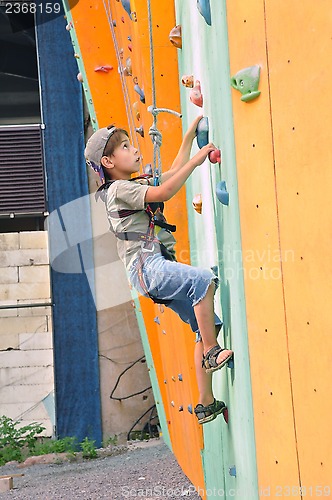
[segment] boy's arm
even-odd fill
[[[171,198],[178,192],[195,168],[203,163],[207,156],[210,152],[216,150],[216,148],[211,142],[209,144],[201,148],[195,156],[187,162],[170,177],[159,186],[153,187],[149,187],[146,192],[145,199],[145,203],[156,202],[162,202],[167,201]]]
[[[189,160],[193,141],[196,135],[196,129],[198,123],[202,117],[202,114],[194,120],[184,135],[183,140],[177,155],[173,162],[171,167],[169,170],[162,174],[161,179],[162,184],[171,177],[183,167]]]

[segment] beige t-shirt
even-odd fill
[[[140,179],[136,181],[120,180],[115,181],[107,190],[106,206],[108,219],[112,227],[115,232],[133,232],[146,233],[149,225],[149,215],[144,211],[146,207],[145,198],[146,192],[153,181],[152,179]],[[141,249],[142,241],[128,241],[117,239],[117,244],[119,257],[124,263],[128,270]],[[174,247],[176,241],[171,232],[157,226],[155,226],[155,235],[166,247],[171,253],[175,254]],[[111,217],[110,212],[114,212],[119,210],[142,210],[142,211],[123,218],[117,218]],[[160,252],[160,246],[155,244],[153,253]]]

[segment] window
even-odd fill
[[[27,13],[6,13],[6,7],[0,7],[0,161],[0,232],[13,232],[25,230],[42,230],[46,207],[43,156],[43,149],[39,83],[35,31],[35,22],[33,14]]]

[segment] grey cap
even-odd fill
[[[95,166],[100,166],[101,162],[101,158],[102,158],[105,147],[110,137],[117,129],[117,127],[112,127],[109,129],[105,127],[98,130],[94,133],[92,135],[87,142],[84,154],[87,162],[91,165],[92,164],[97,165]]]

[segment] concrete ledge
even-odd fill
[[[15,250],[19,248],[19,233],[1,233],[0,236],[0,250]]]
[[[47,231],[35,231],[31,232],[23,232],[19,233],[19,248],[26,249],[30,249],[34,248],[41,249],[46,249],[48,246],[48,235]]]
[[[12,283],[17,283],[18,281],[18,267],[9,267],[1,269],[0,278],[0,282],[1,284]]]
[[[45,283],[23,283],[5,284],[0,284],[0,301],[6,300],[10,300],[14,302],[21,299],[40,299],[40,303],[41,302],[50,300],[50,283],[49,282]]]
[[[19,274],[19,283],[46,283],[50,281],[50,271],[48,265],[34,265],[32,266],[23,266],[19,267],[18,276]],[[7,269],[12,269],[11,267]]]
[[[0,493],[2,493],[10,490],[13,489],[13,478],[11,477],[8,477],[4,478],[0,478]]]
[[[5,267],[29,266],[34,265],[49,264],[49,257],[47,249],[22,249],[18,250],[7,250],[1,251],[0,256],[0,267],[4,268]]]
[[[39,317],[31,316],[20,316],[16,317],[12,317],[2,318],[1,323],[1,331],[6,334],[10,334],[14,333],[23,334],[30,332],[36,333],[39,332],[46,332],[48,324],[47,321],[46,316]]]

